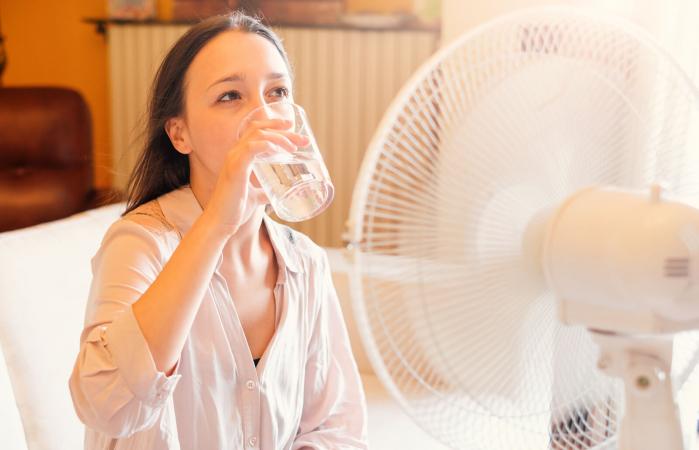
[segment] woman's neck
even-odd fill
[[[223,251],[226,258],[235,265],[248,266],[250,261],[255,261],[260,254],[264,252],[265,245],[268,238],[263,225],[264,213],[264,206],[261,205],[243,222],[235,233],[231,235],[226,244]],[[209,187],[194,183],[191,186],[192,192],[203,210],[207,205],[213,190],[213,186]]]

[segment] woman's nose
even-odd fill
[[[269,119],[274,118],[275,115],[273,109],[268,105],[270,104],[263,99],[259,99],[251,106],[251,115],[254,120],[265,120]]]
[[[286,118],[283,110],[280,109],[279,105],[274,105],[278,102],[267,102],[263,100],[256,102],[249,113],[253,120],[265,120],[282,118]]]

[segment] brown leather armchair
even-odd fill
[[[0,91],[0,231],[10,230],[64,217],[95,206],[103,202],[106,194],[93,189],[92,144],[92,128],[89,108],[80,94],[72,89],[47,87],[2,87]]]

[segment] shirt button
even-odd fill
[[[255,388],[255,382],[252,380],[248,380],[246,384],[247,389],[252,390],[256,389]]]
[[[257,438],[255,437],[251,437],[248,442],[249,446],[254,447],[257,443]]]

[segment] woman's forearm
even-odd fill
[[[142,296],[132,306],[133,313],[147,342],[157,369],[170,374],[178,360],[208,285],[229,235],[222,234],[217,226],[203,214],[183,238],[158,276]]]

